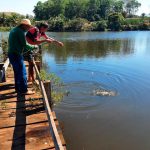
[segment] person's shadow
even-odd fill
[[[25,102],[25,101],[29,99],[26,99],[24,95],[17,95],[16,112],[16,118],[14,130],[12,144],[11,150],[25,150],[26,140],[26,126],[29,125],[26,121],[26,117],[36,113],[38,113],[44,110],[44,106],[43,103],[42,103],[38,105],[37,106],[39,107],[32,110],[26,110],[27,105],[26,107]]]
[[[25,96],[21,95],[22,96],[18,95],[17,94],[16,112],[16,116],[15,127],[13,137],[12,146],[11,150],[25,150],[25,142],[26,136],[25,138],[26,132],[26,115],[25,110],[26,112],[25,101]]]

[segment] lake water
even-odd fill
[[[43,49],[43,64],[47,72],[53,72],[62,78],[63,82],[65,83],[64,90],[69,91],[69,95],[64,97],[62,101],[55,106],[55,111],[60,122],[64,129],[64,136],[67,144],[68,150],[150,150],[150,31],[143,32],[140,31],[136,32],[101,32],[63,33],[47,33],[51,36],[64,42],[65,45],[62,49],[57,46],[50,46]],[[115,92],[116,96],[106,96],[93,94],[95,90],[102,90]]]
[[[62,102],[56,105],[55,109],[58,117],[64,128],[64,134],[69,150],[150,150],[150,32],[107,32],[103,33],[97,32],[84,32],[82,33],[50,33],[51,36],[64,42],[65,46],[64,48],[59,48],[56,46],[52,46],[43,52],[43,59],[48,72],[53,72],[60,76],[65,83],[65,89],[71,93],[64,98]],[[92,91],[97,89],[103,89],[116,92],[117,96],[95,96]]]

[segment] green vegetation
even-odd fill
[[[40,73],[40,78],[43,80],[50,80],[51,82],[51,89],[52,87],[51,91],[52,89],[51,93],[52,92],[51,94],[53,102],[56,103],[60,102],[63,98],[64,94],[62,87],[63,84],[60,78],[55,75],[54,73],[48,74],[45,70],[41,70]]]
[[[92,26],[94,31],[105,31],[106,30],[108,26],[106,21],[104,20],[99,21],[93,22]]]
[[[5,40],[2,38],[0,42],[1,42],[0,45],[0,46],[2,50],[0,54],[0,63],[1,61],[4,62],[6,60],[7,56],[8,47],[8,43],[7,40]]]
[[[131,31],[136,30],[150,30],[150,18],[146,17],[145,18],[141,17],[137,18],[129,18],[125,20],[124,21],[123,25],[122,26],[123,30],[129,31],[133,30]]]
[[[11,29],[11,27],[0,27],[0,31],[4,32],[12,30]]]
[[[126,2],[123,0],[67,0],[48,0],[44,2],[39,1],[34,8],[33,12],[35,13],[35,17],[28,15],[24,16],[16,13],[0,13],[0,31],[8,31],[12,27],[16,26],[21,19],[26,17],[32,21],[33,25],[37,22],[43,21],[47,21],[49,24],[49,31],[103,31],[108,30],[112,31],[129,30],[150,30],[150,18],[145,16],[143,12],[140,17],[135,15],[141,5],[137,0],[131,0]]]
[[[122,25],[124,20],[124,18],[121,13],[113,13],[109,15],[108,18],[108,28],[109,26],[110,30],[115,31],[120,31],[122,29]]]
[[[18,13],[12,12],[7,12],[3,13],[5,12],[0,12],[0,31],[10,31],[11,29],[12,28],[16,26],[17,24],[18,26],[18,24],[21,20],[21,19],[25,18],[29,18],[33,23],[34,21],[34,20],[33,16],[27,14],[26,16],[22,15]]]
[[[132,0],[125,3],[123,0],[81,0],[83,1],[75,0],[46,0],[48,1],[42,3],[41,1],[38,2],[34,9],[35,17],[36,20],[48,20],[50,26],[49,30],[52,31],[103,31],[108,30],[115,31],[126,30],[128,26],[133,25],[129,23],[132,19],[134,17],[136,21],[136,24],[134,24],[138,30],[149,30],[150,24],[149,26],[150,19],[146,18],[144,12],[142,15],[142,23],[138,16],[135,15],[141,5],[137,0]],[[147,24],[147,19],[148,19],[148,23]]]

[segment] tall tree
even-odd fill
[[[107,19],[109,14],[110,14],[111,11],[112,13],[112,8],[113,0],[100,0],[100,4],[99,11],[98,11],[100,16],[104,19]]]
[[[66,18],[72,19],[75,18],[83,17],[84,15],[84,11],[83,2],[79,0],[70,0],[66,5],[65,9],[65,13],[64,13]]]
[[[39,20],[42,19],[49,19],[50,17],[54,17],[58,16],[63,13],[63,1],[61,0],[47,0],[47,1],[43,3],[39,1],[35,7],[33,11],[35,14],[35,18]]]
[[[33,11],[35,15],[35,19],[40,20],[45,18],[46,20],[46,17],[44,13],[44,8],[45,10],[44,5],[41,1],[39,1],[36,6],[35,6]]]
[[[65,17],[69,19],[78,18],[84,18],[90,21],[97,21],[101,19],[99,18],[106,19],[107,19],[109,14],[111,13],[118,12],[123,12],[123,7],[124,5],[123,0],[48,0],[44,2],[43,3],[39,1],[35,7],[34,9],[35,17],[37,20],[47,19],[59,16],[60,14],[65,16]],[[127,6],[129,12],[131,12],[131,10],[135,12],[139,5],[136,0],[132,0],[132,4],[131,1]],[[128,7],[131,6],[133,7]]]
[[[89,0],[89,2],[87,2],[87,7],[86,5],[87,11],[86,9],[86,14],[85,18],[89,20],[90,21],[94,21],[98,19],[99,19],[100,15],[99,16],[98,11],[100,4],[100,0]],[[96,17],[97,15],[97,19]]]
[[[124,2],[121,0],[118,0],[114,1],[113,7],[113,11],[116,12],[123,12]]]
[[[129,16],[131,16],[135,15],[135,13],[139,10],[137,9],[141,6],[141,2],[140,4],[137,0],[133,0],[129,1],[126,5],[126,12],[127,12]]]

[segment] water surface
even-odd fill
[[[71,92],[65,99],[55,107],[56,112],[59,119],[62,123],[64,127],[64,134],[69,150],[150,150],[150,71],[150,32],[107,32],[103,33],[97,32],[86,32],[84,33],[49,33],[51,36],[64,42],[65,46],[62,50],[56,46],[52,46],[46,49],[43,54],[43,59],[48,72],[53,72],[62,78],[65,83],[65,89]],[[117,96],[98,96],[91,94],[94,89],[104,89],[117,92]]]

